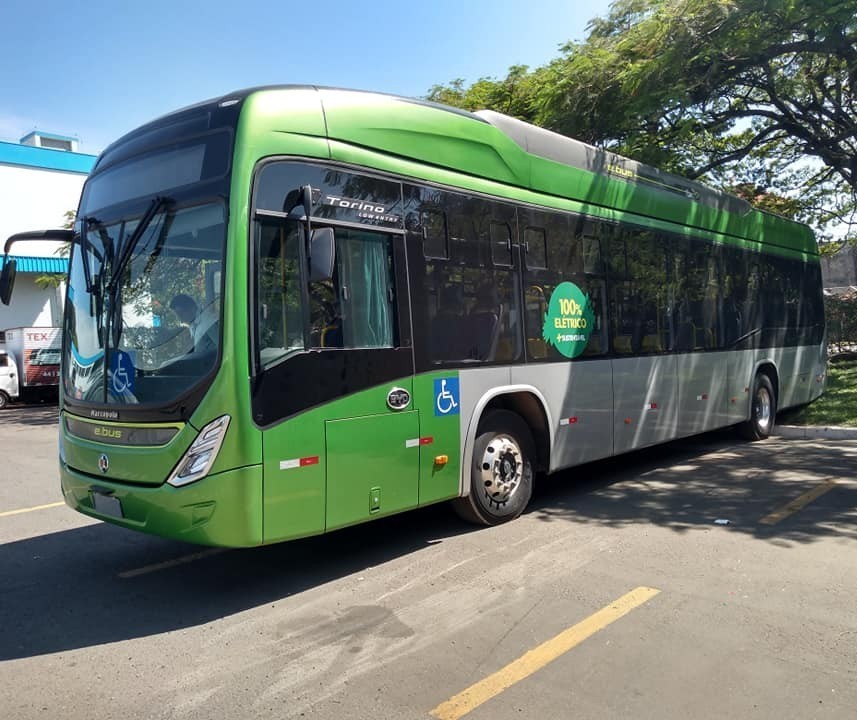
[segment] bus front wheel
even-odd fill
[[[4,409],[8,406],[10,402],[10,398],[8,394],[0,389],[0,409]]]
[[[737,427],[741,436],[752,441],[764,439],[769,436],[774,427],[776,412],[776,395],[770,378],[765,373],[759,373],[754,379],[751,403],[750,419]]]
[[[464,520],[483,525],[496,525],[517,518],[527,506],[532,494],[533,476],[534,443],[528,425],[516,414],[505,410],[493,411],[481,420],[474,445],[471,469],[471,486],[469,495],[453,501],[455,510]]]

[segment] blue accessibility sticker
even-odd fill
[[[459,398],[459,379],[456,377],[440,378],[434,380],[434,385],[435,405],[434,412],[435,416],[456,415],[460,413]]]
[[[110,354],[110,378],[111,388],[115,396],[121,396],[128,392],[133,395],[135,388],[135,369],[132,355],[126,352],[117,350]]]

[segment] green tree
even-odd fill
[[[793,214],[818,226],[833,222],[850,224],[857,209],[857,132],[855,126],[857,107],[857,0],[616,0],[606,17],[592,20],[586,40],[564,46],[559,56],[545,67],[530,71],[514,68],[506,80],[481,80],[469,89],[459,81],[451,93],[436,85],[429,95],[465,107],[477,99],[495,100],[502,86],[513,80],[516,91],[513,114],[545,127],[673,171],[723,187],[752,183],[763,191],[755,197],[778,196],[800,199]]]
[[[54,289],[58,288],[66,279],[68,273],[48,273],[36,277],[34,282],[39,287],[43,289],[49,288]],[[76,216],[76,211],[68,210],[64,215],[64,222],[62,228],[72,230]],[[54,253],[66,258],[70,255],[71,243],[62,243]]]

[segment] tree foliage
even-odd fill
[[[825,297],[825,311],[829,346],[832,353],[854,352],[857,347],[857,293],[852,292],[842,295]]]
[[[57,289],[66,281],[67,273],[48,273],[37,276],[34,281],[37,286],[42,289]],[[72,210],[64,212],[64,218],[63,229],[72,229],[76,218],[76,212]],[[56,249],[55,254],[67,258],[70,254],[71,247],[70,243],[61,243],[59,247]]]
[[[429,97],[464,108],[488,107],[663,168],[724,187],[755,188],[751,195],[765,206],[776,195],[784,200],[779,210],[817,225],[853,222],[857,184],[857,0],[615,0],[606,17],[593,19],[584,42],[567,44],[553,62],[532,71],[518,65],[502,80],[481,79],[468,88],[460,81],[430,89]]]

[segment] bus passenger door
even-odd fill
[[[388,393],[382,386],[365,398],[369,406],[377,403],[378,414],[327,420],[325,424],[327,481],[326,528],[332,529],[413,507],[417,504],[419,445],[419,416],[416,410],[396,412],[389,411],[385,402]],[[390,388],[390,393],[410,392],[400,384]]]
[[[260,367],[253,384],[254,419],[263,430],[264,540],[271,542],[314,534],[418,505],[419,419],[413,400],[413,359],[410,347],[410,326],[398,320],[409,317],[407,292],[394,291],[407,286],[401,237],[369,229],[335,228],[335,265],[331,276],[308,283],[309,304],[304,315],[301,299],[300,245],[304,236],[299,225],[276,218],[257,224],[257,268],[258,360]]]
[[[310,334],[323,355],[342,356],[347,365],[345,372],[334,370],[333,382],[342,385],[343,396],[323,410],[326,457],[325,529],[334,529],[418,505],[419,416],[411,400],[413,395],[412,362],[402,366],[403,373],[396,378],[386,357],[389,353],[411,353],[395,347],[401,344],[401,329],[396,321],[407,311],[407,292],[396,293],[395,270],[402,241],[400,237],[362,229],[336,228],[336,260],[333,278],[310,284]],[[390,380],[375,384],[387,375]]]

